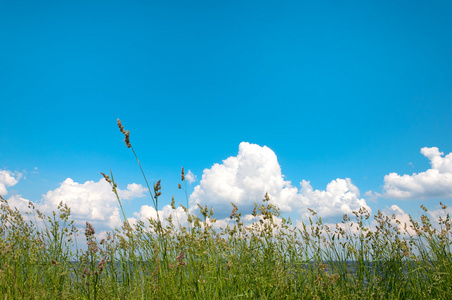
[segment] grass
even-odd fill
[[[196,214],[181,205],[186,215],[186,223],[172,216],[164,220],[159,218],[130,225],[123,211],[124,224],[101,240],[97,239],[93,226],[87,222],[84,233],[86,245],[78,245],[80,233],[70,218],[70,208],[62,203],[50,216],[44,215],[29,202],[30,213],[25,215],[8,205],[8,201],[0,196],[0,299],[450,299],[452,288],[451,217],[440,218],[438,224],[432,224],[427,215],[427,208],[419,223],[412,220],[406,227],[397,219],[379,212],[372,217],[364,207],[354,213],[353,217],[346,216],[333,229],[324,224],[314,211],[308,223],[297,227],[280,215],[278,208],[271,203],[267,194],[263,201],[255,205],[252,222],[245,221],[237,208],[233,203],[229,225],[219,228],[212,209],[200,206]],[[159,181],[152,188],[147,185],[157,212],[161,188]],[[113,177],[103,174],[115,193],[122,208]],[[126,145],[134,151],[129,140],[129,133],[117,122],[125,137]],[[174,198],[171,206],[176,210]],[[185,180],[183,170],[181,180]]]

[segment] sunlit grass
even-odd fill
[[[124,225],[100,240],[96,236],[95,228],[87,222],[84,233],[85,246],[78,244],[80,234],[71,219],[70,208],[62,203],[50,216],[44,215],[30,203],[30,214],[24,215],[1,198],[0,219],[0,299],[450,299],[452,288],[451,219],[448,214],[436,224],[432,224],[426,210],[419,223],[413,220],[405,226],[397,219],[379,212],[373,217],[364,207],[354,213],[353,218],[344,215],[343,221],[331,229],[312,211],[310,221],[297,227],[280,215],[277,208],[265,194],[261,203],[255,204],[251,221],[243,219],[238,207],[232,205],[229,225],[220,228],[212,209],[200,206],[198,212],[190,211],[183,205],[185,223],[172,215],[166,219],[151,219],[130,224],[123,211]],[[157,212],[161,187],[158,181],[149,191]],[[113,177],[103,174],[115,193],[122,208]],[[129,134],[119,125],[126,137],[126,145],[130,148]],[[176,209],[175,200],[170,205]]]

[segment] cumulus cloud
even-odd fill
[[[0,170],[0,195],[4,196],[8,193],[7,188],[16,185],[20,179],[22,175],[21,173],[13,172],[6,170]]]
[[[339,215],[358,209],[362,206],[368,207],[364,199],[360,199],[358,188],[352,184],[350,179],[336,179],[328,184],[326,190],[314,190],[309,181],[302,180],[300,190],[292,185],[290,181],[285,180],[275,154],[269,147],[243,142],[239,145],[239,154],[228,158],[221,164],[215,164],[209,169],[204,170],[200,184],[195,187],[194,191],[190,196],[190,203],[192,207],[197,204],[213,206],[215,212],[221,216],[228,214],[232,210],[231,202],[237,205],[241,211],[246,212],[251,211],[254,207],[254,202],[259,203],[267,192],[269,195],[272,203],[276,204],[282,212],[289,212],[296,211],[303,215],[310,208],[322,213],[325,217]]]
[[[77,183],[68,177],[57,189],[49,191],[43,196],[43,203],[40,208],[45,212],[49,212],[55,209],[61,201],[68,205],[71,209],[72,218],[81,225],[86,221],[89,221],[102,226],[106,226],[112,229],[121,225],[121,220],[119,210],[119,205],[116,197],[112,191],[110,184],[106,182],[102,177],[98,182],[92,181],[87,181],[84,183]],[[143,186],[136,184],[128,184],[126,190],[118,189],[119,196],[123,199],[129,199],[143,197],[146,190]]]
[[[98,182],[92,181],[88,181],[84,183],[77,183],[68,177],[58,188],[49,191],[42,197],[41,201],[31,201],[17,194],[5,197],[9,206],[13,209],[18,209],[22,214],[24,220],[33,222],[36,220],[33,216],[25,213],[33,213],[29,206],[30,203],[38,210],[47,215],[51,215],[52,211],[56,211],[60,202],[67,204],[71,209],[71,215],[70,219],[75,221],[75,225],[80,228],[84,227],[86,221],[90,222],[94,227],[99,238],[106,237],[106,232],[122,225],[118,201],[112,190],[110,185],[102,178]],[[0,194],[7,195],[6,187],[14,186],[22,177],[21,173],[4,170],[0,170]],[[128,200],[144,196],[147,190],[141,185],[133,183],[127,185],[126,189],[117,189],[119,195],[121,199]],[[77,238],[81,246],[84,242],[84,236],[82,234]],[[39,227],[42,225],[39,221],[36,225]]]
[[[32,202],[35,208],[46,214],[49,214],[57,209],[59,203],[62,202],[68,205],[71,209],[71,217],[77,225],[83,226],[84,222],[88,221],[100,226],[102,228],[112,229],[117,226],[121,226],[118,204],[109,184],[103,178],[98,182],[88,181],[83,184],[78,183],[68,178],[57,189],[49,191],[44,195],[40,202],[35,202],[27,200],[19,195],[13,195],[7,199],[9,207],[14,207],[23,213],[31,211],[28,207],[29,202]],[[119,194],[123,199],[129,199],[137,197],[142,197],[145,190],[141,185],[129,184],[126,190],[117,189]]]
[[[452,197],[452,152],[443,157],[444,153],[439,151],[438,147],[423,147],[420,152],[430,160],[431,169],[424,172],[418,173],[400,175],[396,173],[390,173],[384,177],[384,188],[383,196],[387,198],[404,199],[416,199],[443,198]]]
[[[28,207],[28,205],[30,201],[24,198],[19,195],[13,195],[7,199],[9,207],[16,207],[20,212],[25,213],[23,212],[28,212],[30,211]]]
[[[13,195],[7,198],[8,204],[11,208],[16,208],[23,213],[30,212],[29,206],[29,202],[32,202],[35,208],[48,215],[57,210],[59,203],[62,202],[71,208],[71,217],[77,226],[84,226],[85,222],[87,221],[103,230],[110,230],[122,225],[118,201],[111,188],[110,184],[102,178],[98,182],[92,181],[87,181],[83,183],[74,182],[71,178],[67,178],[58,188],[49,191],[43,195],[41,201],[30,201],[24,198],[20,195]],[[0,170],[0,195],[6,195],[8,191],[5,187],[11,187],[18,183],[23,174],[4,170]],[[119,195],[122,200],[128,200],[143,197],[147,190],[142,185],[133,183],[127,185],[126,189],[117,189]]]
[[[235,203],[242,210],[252,210],[254,206],[252,202],[260,202],[267,191],[271,198],[279,200],[280,208],[286,211],[290,211],[291,207],[286,205],[287,199],[296,195],[297,189],[290,186],[290,182],[284,181],[275,153],[269,147],[242,142],[239,146],[239,152],[237,156],[227,158],[222,164],[215,164],[209,169],[204,170],[200,184],[195,187],[194,191],[190,196],[190,205],[195,206],[197,202],[203,205],[213,206],[217,213],[228,213],[232,210],[231,202]]]
[[[361,207],[365,207],[369,209],[365,200],[360,197],[359,189],[353,184],[349,178],[344,179],[337,179],[332,181],[327,185],[326,190],[314,190],[308,181],[303,180],[301,183],[300,198],[302,207],[306,217],[310,214],[305,211],[305,206],[315,210],[320,216],[325,217],[335,216],[345,214],[350,214],[353,210],[357,210]]]
[[[128,200],[136,198],[140,198],[144,196],[144,193],[148,190],[140,184],[133,183],[127,185],[127,189],[125,190],[118,189],[118,193],[121,199],[125,199]]]

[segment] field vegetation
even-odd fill
[[[418,222],[412,219],[408,225],[379,211],[373,216],[364,208],[344,217],[341,223],[328,227],[312,210],[309,222],[295,227],[290,220],[282,217],[267,195],[263,196],[263,201],[254,205],[253,222],[245,221],[236,205],[232,205],[229,225],[221,227],[217,224],[212,208],[199,206],[196,212],[182,205],[187,221],[182,223],[175,217],[150,219],[146,222],[129,223],[123,211],[124,225],[107,234],[106,238],[99,239],[92,225],[87,221],[84,232],[84,245],[79,245],[79,231],[71,220],[70,209],[63,202],[49,217],[30,204],[31,213],[25,215],[15,208],[9,206],[8,201],[1,197],[0,218],[0,299],[450,299],[452,294],[451,220],[448,213],[436,225],[432,223],[424,206],[425,213]],[[148,188],[157,212],[162,186],[157,182]],[[102,175],[109,182],[121,205],[113,175]],[[119,127],[125,136],[126,145],[134,151],[129,140],[129,134],[118,120]],[[174,198],[171,205],[176,210]],[[182,185],[185,180],[182,170]]]

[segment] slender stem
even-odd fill
[[[136,153],[133,147],[134,146],[129,147],[132,149],[134,155],[139,166],[145,181],[149,192],[151,196],[157,216],[158,221],[160,224],[160,221],[158,209],[158,198],[155,198],[149,185],[147,178],[141,165],[139,161]]]
[[[189,201],[188,197],[187,188],[186,180],[184,180],[185,189],[184,189],[186,198],[186,202],[187,214],[189,211]]]

